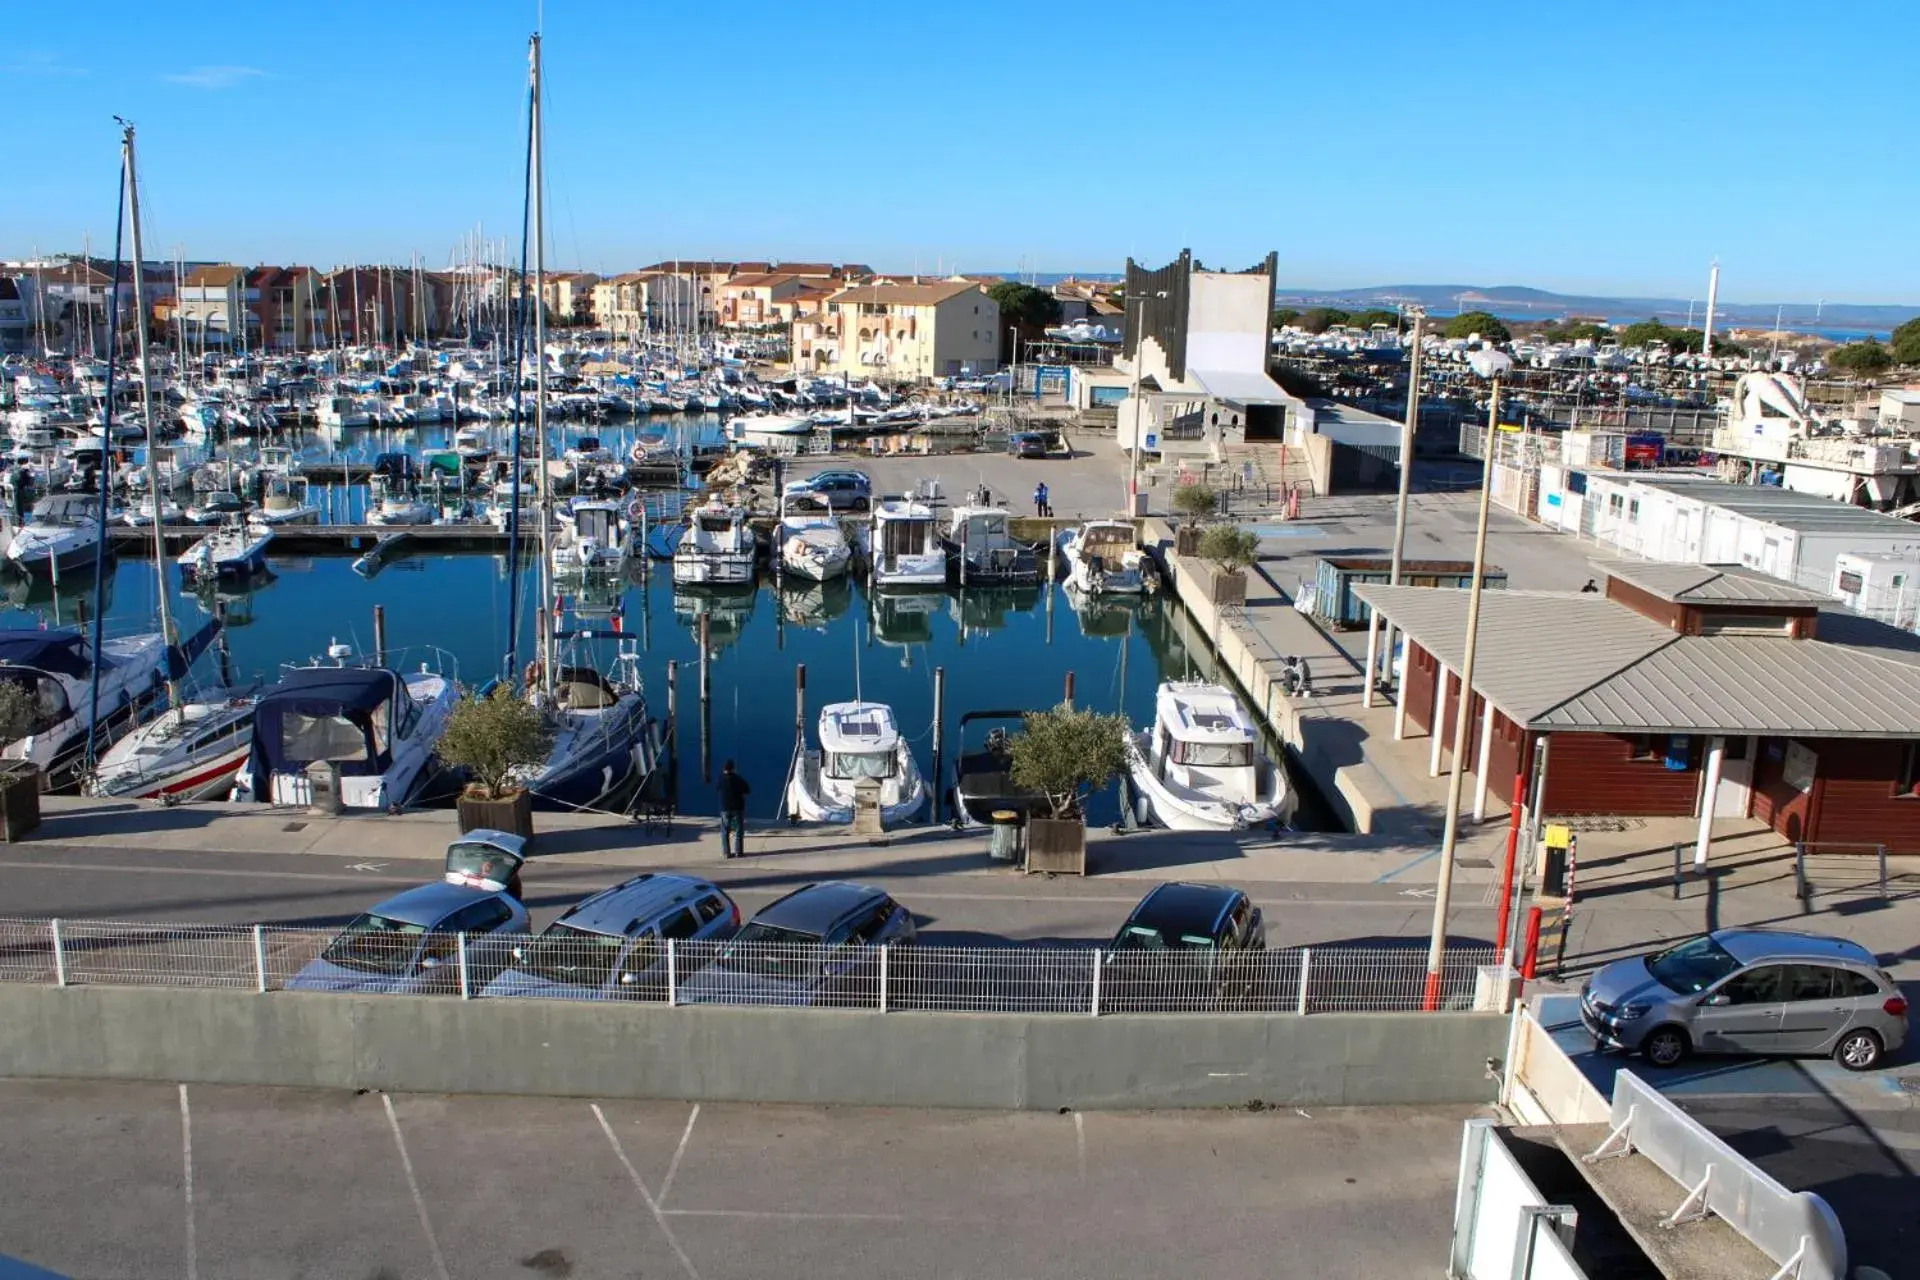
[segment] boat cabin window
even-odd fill
[[[698,526],[702,531],[712,533],[722,533],[731,531],[734,524],[731,514],[704,514],[697,517]]]
[[[896,764],[895,753],[890,751],[879,753],[832,752],[827,754],[825,772],[827,777],[840,780],[881,779],[893,776]]]
[[[291,761],[344,761],[365,759],[367,747],[366,736],[361,725],[344,715],[310,715],[290,710],[281,717],[282,757]],[[384,727],[380,736],[384,748]]]
[[[1178,764],[1205,767],[1242,767],[1252,765],[1253,744],[1248,742],[1214,743],[1174,740],[1171,758]]]

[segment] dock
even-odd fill
[[[486,521],[443,525],[292,524],[275,527],[270,554],[358,554],[397,534],[405,534],[414,548],[450,552],[506,552],[509,536]],[[154,541],[153,528],[116,526],[108,530],[119,555],[151,555]],[[183,550],[211,532],[211,527],[189,524],[166,525],[160,532],[169,551]],[[538,538],[538,529],[522,528],[522,542]]]

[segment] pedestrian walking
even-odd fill
[[[1047,486],[1043,480],[1036,487],[1033,500],[1035,504],[1037,517],[1051,517],[1050,494]]]
[[[745,800],[751,791],[750,785],[736,770],[734,760],[728,759],[724,764],[717,786],[721,807],[721,829],[723,858],[744,856]]]

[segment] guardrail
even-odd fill
[[[1883,843],[1810,842],[1795,842],[1794,871],[1796,896],[1802,903],[1810,903],[1819,892],[1834,893],[1874,888],[1882,900],[1889,898],[1888,848]],[[1833,867],[1847,867],[1848,875],[1821,876],[1821,883],[1816,883],[1813,860],[1831,857]]]
[[[712,1004],[1051,1014],[1264,1012],[1289,1013],[1420,1011],[1423,1007],[1426,948],[1303,947],[1268,951],[1150,950],[1067,947],[968,948],[912,945],[881,946],[605,937],[577,932],[528,935],[448,933],[355,925],[344,930],[62,920],[0,919],[0,982],[64,986],[143,986],[352,992],[357,994],[475,998],[556,998],[679,1005]],[[1496,963],[1493,947],[1451,949],[1443,970],[1443,1008],[1472,1009],[1478,969]]]
[[[1668,1227],[1714,1215],[1721,1218],[1781,1267],[1775,1277],[1795,1277],[1799,1280],[1843,1280],[1848,1271],[1844,1233],[1829,1204],[1812,1192],[1791,1192],[1729,1147],[1726,1143],[1629,1070],[1615,1075],[1609,1137],[1584,1160],[1588,1162],[1639,1153],[1687,1190],[1684,1198],[1660,1225]]]

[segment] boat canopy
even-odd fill
[[[75,526],[97,519],[100,499],[92,496],[73,494],[54,494],[39,499],[33,506],[30,519],[32,523],[46,525]]]
[[[819,731],[825,775],[837,779],[882,778],[892,776],[900,735],[890,707],[880,703],[849,702],[826,705],[820,714]]]
[[[83,679],[90,675],[92,668],[84,638],[75,629],[0,632],[0,665],[30,668],[51,674]]]
[[[377,777],[391,765],[392,719],[396,698],[409,719],[414,709],[395,672],[379,668],[302,668],[285,672],[279,685],[262,696],[256,708],[253,752],[270,773],[295,773],[318,761],[335,761],[344,775]]]
[[[1254,741],[1253,727],[1234,697],[1219,686],[1169,684],[1160,690],[1157,700],[1158,719],[1179,739],[1194,742],[1231,743]]]

